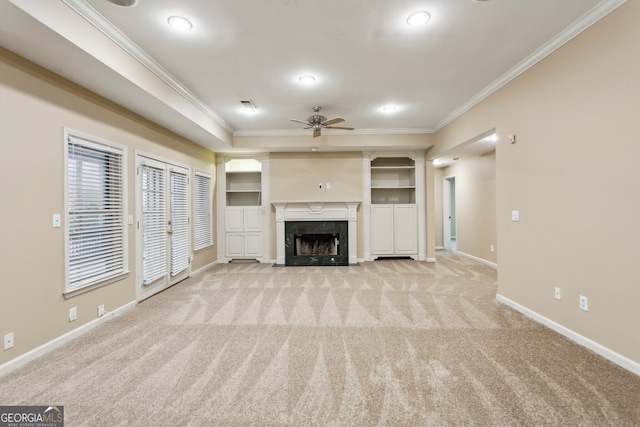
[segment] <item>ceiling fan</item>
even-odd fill
[[[294,119],[290,119],[291,121],[308,125],[303,129],[313,129],[313,138],[317,137],[321,135],[321,128],[332,129],[353,130],[355,129],[350,127],[332,126],[335,124],[340,123],[345,121],[345,119],[338,117],[331,119],[327,120],[325,116],[319,114],[321,107],[319,106],[314,106],[313,110],[315,114],[307,117],[305,121]]]

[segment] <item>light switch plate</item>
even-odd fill
[[[52,227],[57,228],[61,227],[61,215],[59,214],[53,214],[52,221]]]
[[[513,210],[512,213],[512,221],[516,222],[520,220],[519,213],[519,211],[515,210]]]

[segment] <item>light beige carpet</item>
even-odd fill
[[[274,267],[270,265],[241,263],[216,266],[146,301],[75,340],[0,379],[0,405],[65,405],[66,426],[282,426],[640,426],[640,378],[496,302],[496,272],[491,268],[451,253],[441,252],[436,264],[404,260],[375,261],[348,267]]]

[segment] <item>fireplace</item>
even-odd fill
[[[330,265],[341,266],[349,264],[348,251],[349,240],[348,235],[348,221],[285,221],[285,266],[326,266]]]
[[[272,203],[275,208],[276,232],[276,265],[357,265],[357,244],[358,240],[357,229],[357,208],[360,202],[324,202],[284,201]]]

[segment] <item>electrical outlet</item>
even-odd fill
[[[69,309],[69,321],[75,321],[77,318],[77,308],[75,307],[73,307]]]
[[[494,245],[490,245],[490,252],[493,253],[494,251]]]
[[[104,305],[99,305],[97,310],[97,314],[99,318],[100,317],[104,316],[105,312]]]
[[[512,221],[516,222],[520,221],[520,214],[518,210],[513,210],[512,213]]]
[[[581,310],[587,311],[589,310],[588,303],[588,297],[580,295],[579,298],[579,305]]]
[[[4,345],[3,349],[6,350],[10,349],[11,348],[14,346],[14,334],[12,331],[11,333],[5,334],[4,337]]]
[[[554,296],[556,300],[561,300],[561,289],[559,287],[555,287],[554,290]]]

